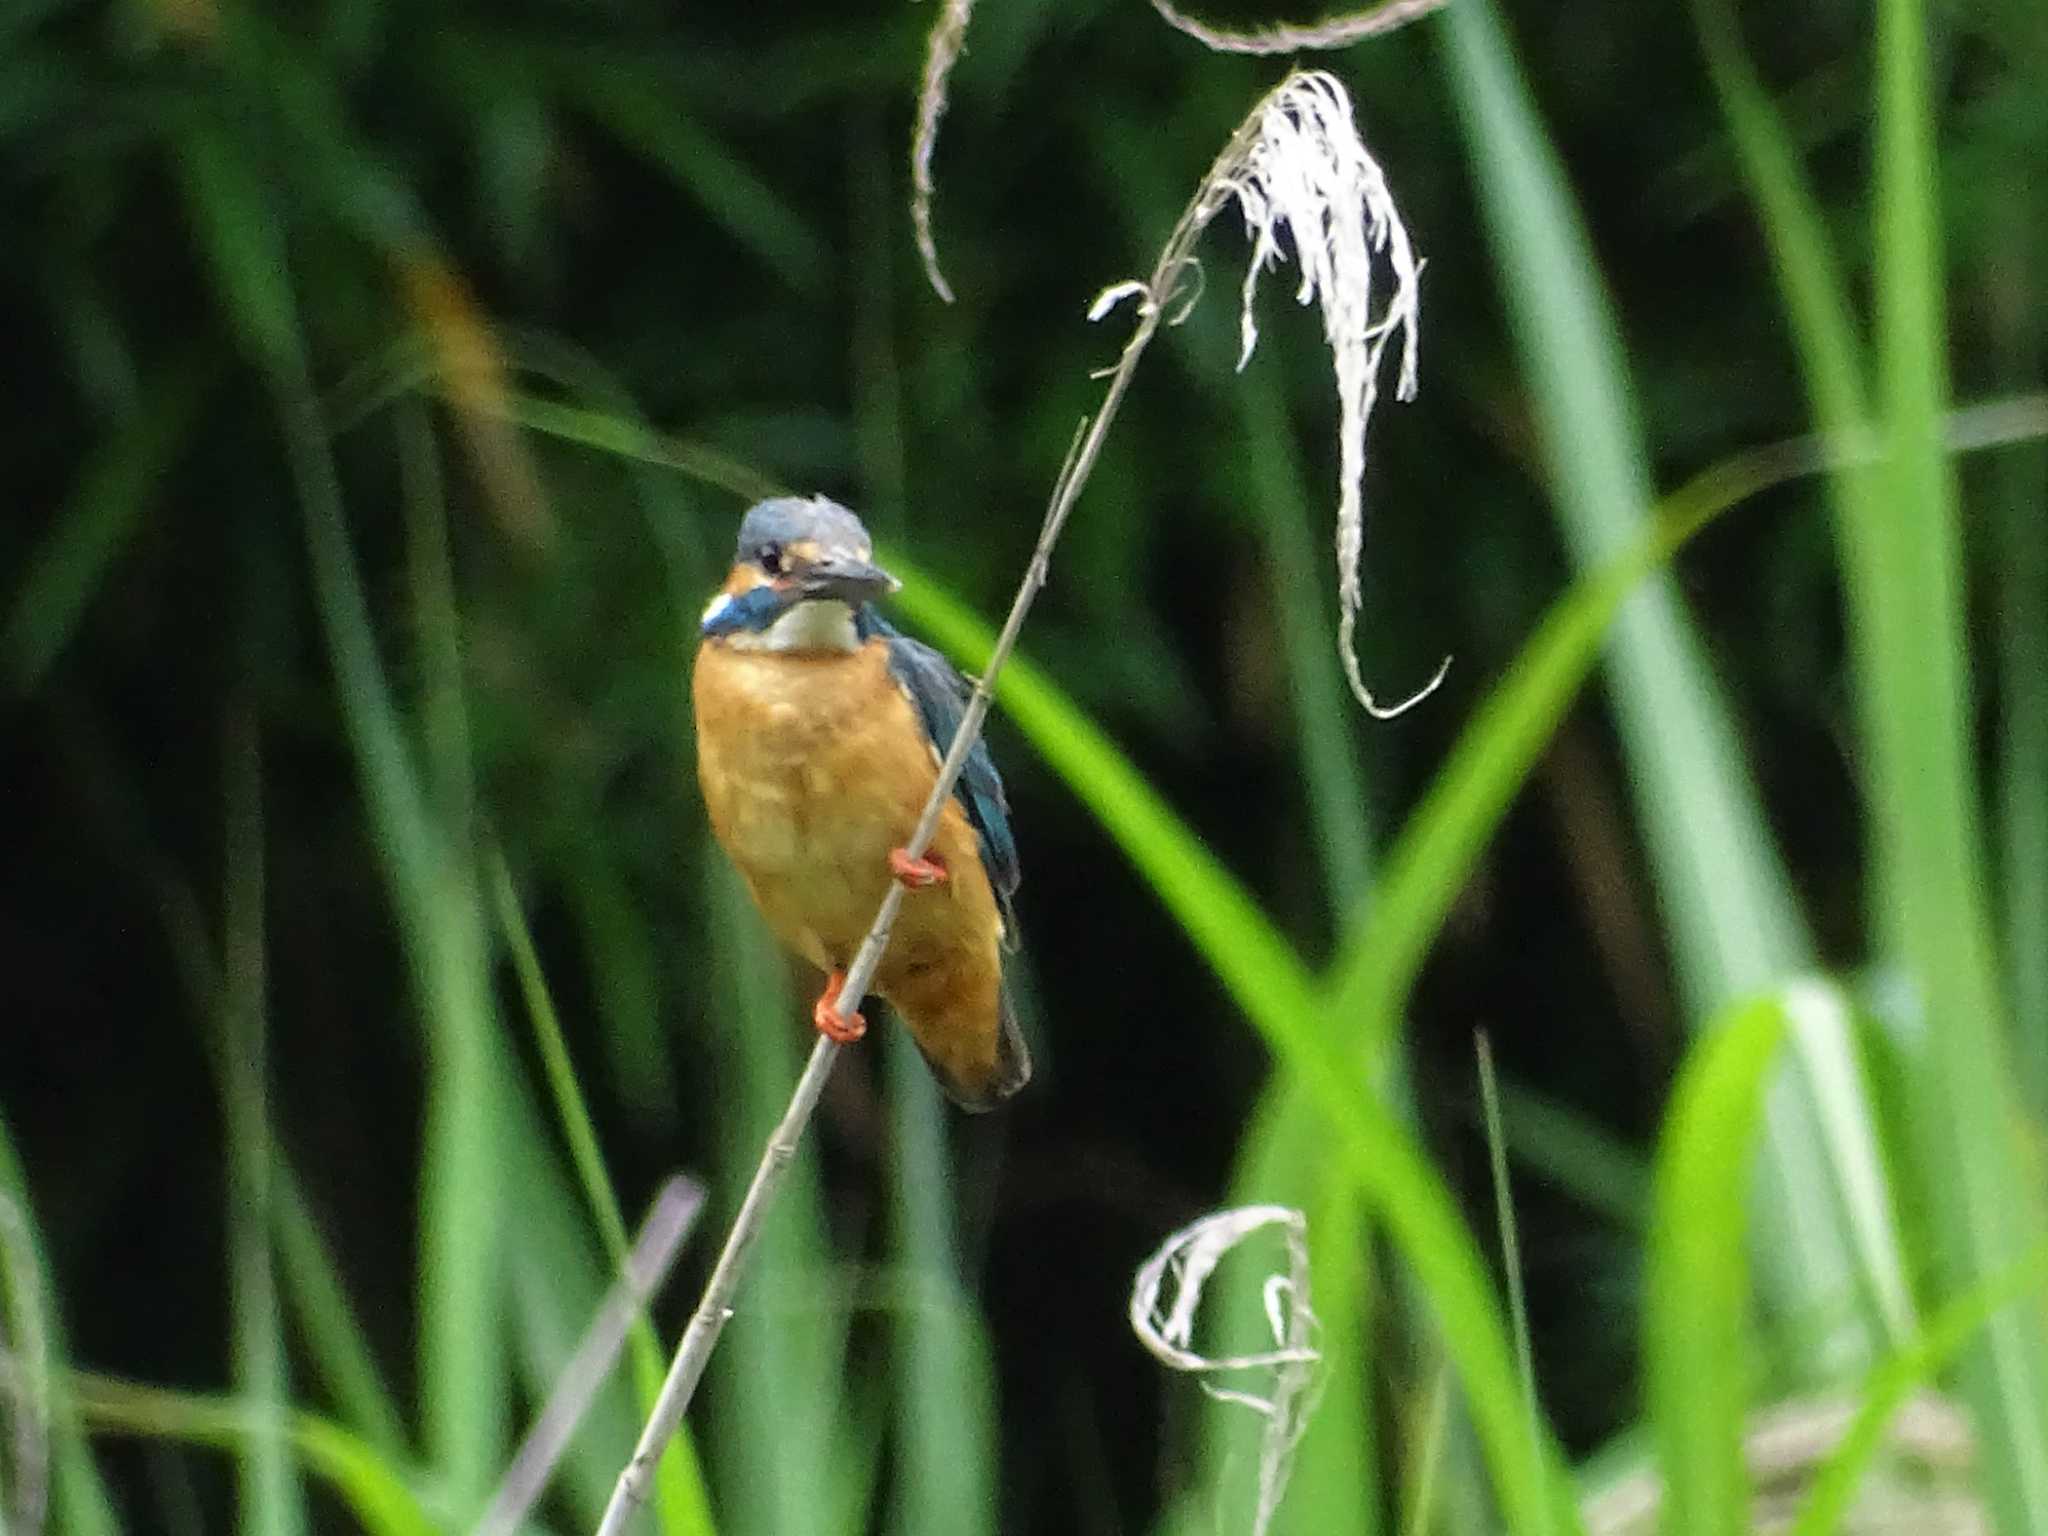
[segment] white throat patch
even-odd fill
[[[736,650],[771,652],[831,652],[850,653],[860,648],[852,608],[838,599],[822,598],[798,603],[762,632],[740,631],[727,637],[727,643]]]

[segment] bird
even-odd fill
[[[1015,897],[1021,873],[1004,786],[985,742],[975,741],[925,857],[912,858],[906,848],[968,702],[969,686],[942,653],[892,628],[875,605],[901,585],[873,561],[872,540],[854,512],[824,496],[763,499],[744,513],[731,572],[703,612],[692,682],[699,779],[711,827],[774,935],[828,978],[811,1014],[819,1032],[847,1044],[866,1032],[859,998],[841,998],[845,974],[894,879],[908,892],[871,986],[906,1026],[949,1098],[970,1112],[991,1109],[1025,1085],[1032,1068],[1004,982],[1004,953],[1016,943]]]

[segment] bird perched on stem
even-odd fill
[[[1002,950],[1016,933],[1012,901],[1020,873],[1001,780],[984,743],[976,741],[925,858],[911,858],[905,849],[967,703],[968,686],[942,655],[888,626],[873,606],[899,584],[873,563],[870,536],[853,512],[823,497],[763,500],[743,518],[732,572],[704,612],[693,683],[700,778],[712,827],[777,937],[829,976],[812,1014],[819,1031],[846,1044],[865,1033],[857,999],[840,999],[844,976],[894,878],[910,889],[875,977],[875,990],[902,1018],[949,1096],[969,1110],[988,1109],[1027,1082],[1030,1063],[1002,984]]]

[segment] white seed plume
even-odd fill
[[[1417,388],[1421,267],[1383,174],[1358,134],[1348,93],[1336,78],[1323,71],[1295,71],[1260,102],[1219,157],[1169,242],[1159,277],[1149,284],[1123,283],[1102,291],[1089,314],[1098,319],[1126,295],[1139,293],[1149,305],[1164,306],[1191,266],[1193,243],[1208,223],[1230,203],[1240,208],[1252,249],[1242,288],[1240,369],[1249,361],[1258,337],[1254,303],[1261,275],[1292,257],[1300,271],[1297,302],[1318,304],[1332,357],[1339,401],[1340,492],[1336,540],[1340,597],[1339,650],[1348,683],[1363,707],[1379,718],[1397,715],[1436,689],[1449,662],[1421,689],[1395,706],[1379,706],[1361,677],[1354,649],[1365,523],[1363,486],[1368,422],[1379,397],[1379,372],[1388,347],[1398,339],[1402,350],[1395,397],[1412,400]],[[1376,311],[1375,290],[1382,262],[1390,290]]]
[[[1409,401],[1417,391],[1420,265],[1381,170],[1358,135],[1349,98],[1335,77],[1320,71],[1297,74],[1267,101],[1260,115],[1258,133],[1240,165],[1224,176],[1220,189],[1239,204],[1253,248],[1242,289],[1240,370],[1248,362],[1258,338],[1253,304],[1260,274],[1284,260],[1279,231],[1288,230],[1300,270],[1297,302],[1319,302],[1339,396],[1340,496],[1336,542],[1340,590],[1340,653],[1351,688],[1368,711],[1394,715],[1434,689],[1443,673],[1405,703],[1381,711],[1359,674],[1354,645],[1364,534],[1363,482],[1368,422],[1378,398],[1379,371],[1385,350],[1398,335],[1402,353],[1395,398]],[[1373,310],[1376,255],[1385,256],[1392,290],[1377,318]]]
[[[1253,1536],[1264,1536],[1282,1497],[1296,1449],[1313,1410],[1321,1378],[1316,1368],[1321,1357],[1314,1345],[1316,1322],[1310,1303],[1306,1220],[1300,1211],[1265,1204],[1224,1211],[1200,1219],[1172,1234],[1136,1273],[1128,1314],[1134,1333],[1147,1350],[1172,1369],[1204,1376],[1263,1371],[1270,1379],[1261,1392],[1202,1380],[1203,1389],[1214,1397],[1249,1408],[1267,1420],[1261,1446]],[[1272,1349],[1218,1357],[1203,1356],[1194,1347],[1195,1322],[1205,1287],[1225,1255],[1253,1234],[1274,1226],[1282,1229],[1288,1260],[1287,1273],[1268,1276],[1262,1290]]]

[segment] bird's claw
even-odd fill
[[[894,877],[909,890],[926,889],[946,882],[950,876],[942,860],[936,855],[920,858],[912,857],[901,847],[892,850],[889,856],[889,866]]]
[[[844,972],[835,971],[829,975],[825,989],[814,1006],[813,1019],[815,1027],[821,1034],[839,1044],[847,1045],[859,1041],[866,1033],[866,1024],[863,1016],[857,1012],[840,1013],[839,1000],[846,979]]]

